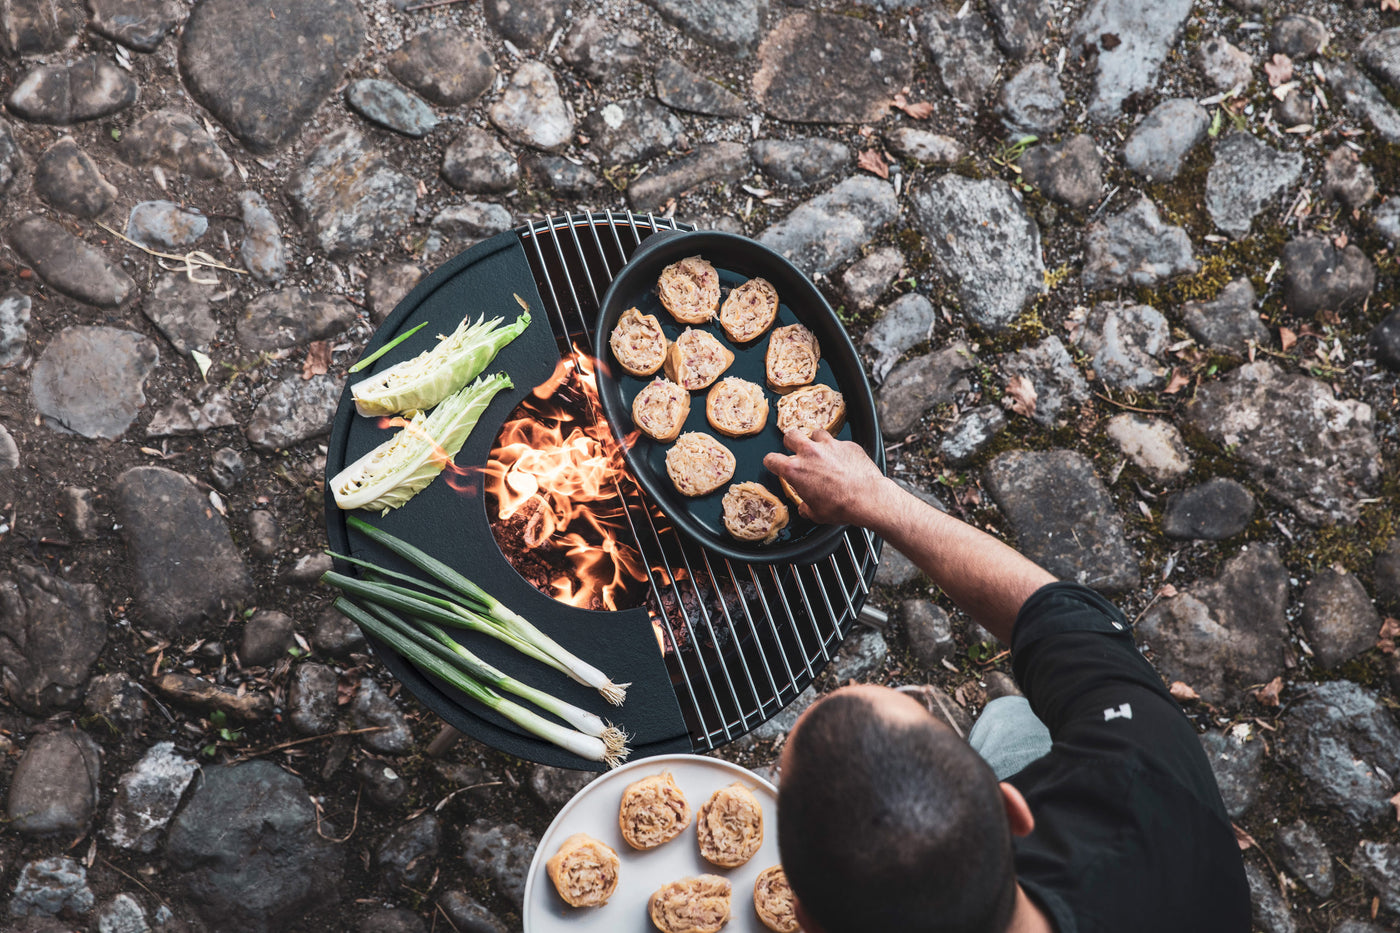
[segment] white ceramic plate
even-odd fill
[[[652,893],[667,882],[706,873],[727,877],[733,886],[731,917],[724,933],[768,933],[751,906],[753,886],[760,871],[779,863],[777,836],[777,792],[774,786],[749,770],[722,760],[695,755],[673,755],[641,759],[607,773],[584,788],[560,811],[543,837],[533,859],[524,894],[523,924],[525,933],[656,933],[647,910]],[[734,869],[717,868],[700,857],[693,814],[719,789],[737,781],[752,790],[762,806],[764,835],[760,851],[744,865]],[[691,825],[679,837],[648,851],[634,850],[622,839],[617,821],[622,793],[630,783],[669,770],[692,808]],[[572,908],[558,896],[545,865],[569,836],[582,831],[612,847],[620,858],[619,887],[602,908]]]

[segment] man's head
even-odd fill
[[[1016,900],[1010,829],[1001,789],[989,767],[965,742],[910,697],[882,687],[852,687],[837,691],[804,712],[789,738],[782,757],[779,840],[784,869],[806,917],[826,933],[872,931],[910,933],[1003,933]]]

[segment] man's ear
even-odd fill
[[[1018,789],[1005,781],[998,785],[1001,791],[1011,833],[1015,836],[1022,837],[1029,835],[1034,829],[1034,818],[1026,801]]]

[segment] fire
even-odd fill
[[[647,579],[647,570],[638,551],[621,541],[631,534],[616,482],[626,474],[621,452],[601,411],[591,359],[582,355],[561,360],[550,379],[536,388],[504,425],[484,470],[486,491],[494,497],[501,521],[525,516],[522,544],[528,549],[547,547],[565,556],[570,568],[555,575],[548,585],[552,596],[575,607],[617,609],[627,586]]]
[[[456,464],[446,450],[418,426],[409,420],[398,416],[391,417],[384,416],[377,419],[377,426],[382,430],[393,428],[401,428],[414,437],[428,441],[431,446],[430,459],[438,464],[444,475],[444,480],[452,489],[460,494],[469,496],[477,494],[478,487],[470,478],[479,471],[474,468],[461,467]]]

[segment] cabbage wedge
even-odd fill
[[[480,379],[444,400],[429,414],[420,411],[394,436],[340,471],[331,481],[335,503],[342,509],[380,510],[381,515],[406,503],[433,480],[462,447],[483,412],[497,393],[514,385],[504,372]]]
[[[529,326],[530,316],[528,308],[513,324],[501,326],[503,318],[484,320],[480,316],[473,324],[469,316],[464,318],[453,333],[441,339],[435,347],[353,384],[351,390],[357,410],[362,415],[370,417],[430,409],[480,375],[502,349]]]

